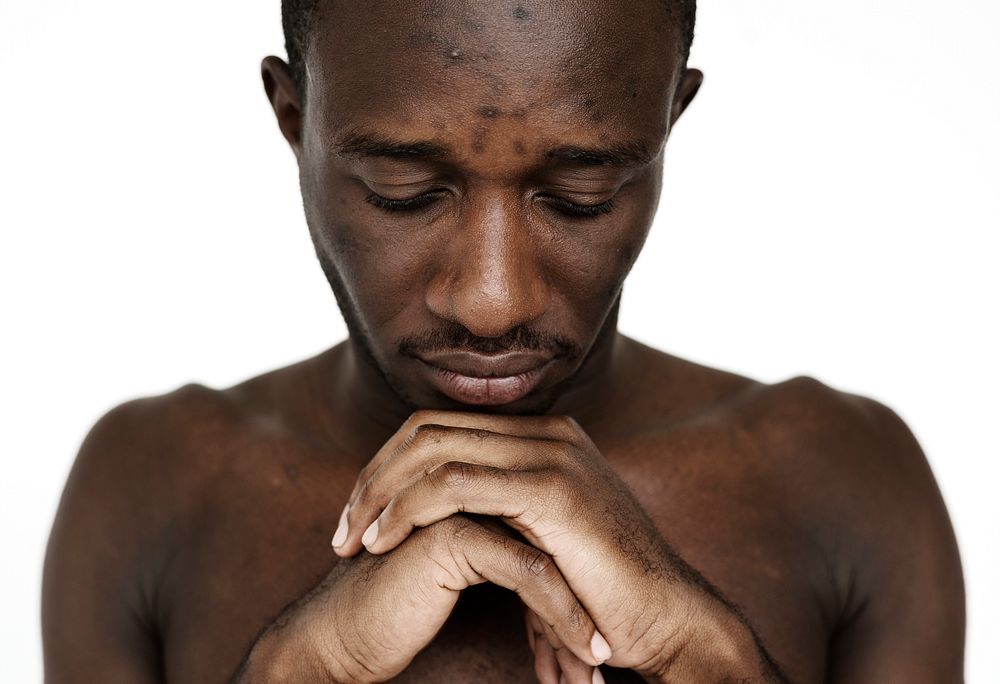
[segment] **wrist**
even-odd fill
[[[686,610],[671,611],[687,617],[681,621],[670,625],[666,633],[670,635],[660,652],[662,657],[645,674],[646,681],[653,683],[685,681],[727,681],[768,682],[775,681],[770,674],[770,660],[762,651],[751,627],[735,610],[713,596],[702,595]]]
[[[340,684],[353,681],[330,657],[320,658],[313,639],[303,639],[288,633],[288,627],[272,625],[254,644],[237,679],[233,684],[294,684],[304,682],[314,682],[326,684]]]

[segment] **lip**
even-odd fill
[[[554,360],[550,355],[535,353],[514,353],[495,355],[482,355],[465,352],[450,352],[416,357],[428,368],[431,382],[439,391],[459,403],[481,406],[497,406],[515,402],[530,394],[540,383],[547,368]]]

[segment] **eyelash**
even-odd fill
[[[431,192],[422,194],[415,197],[401,200],[387,198],[370,191],[366,198],[367,202],[389,213],[399,212],[416,211],[428,206],[438,199],[440,192]]]
[[[615,198],[613,197],[601,203],[593,205],[582,205],[554,196],[547,196],[548,202],[552,208],[558,212],[570,217],[587,219],[594,218],[611,213],[615,207]]]
[[[371,191],[366,197],[366,201],[376,207],[390,213],[401,212],[412,212],[428,207],[439,198],[442,192],[430,192],[411,198],[398,200],[384,197]],[[594,205],[582,205],[554,196],[546,196],[547,201],[551,208],[560,213],[573,218],[590,219],[611,213],[615,207],[615,198],[613,197],[604,202]]]

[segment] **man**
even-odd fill
[[[265,88],[282,132],[297,157],[307,219],[316,250],[350,328],[350,340],[313,359],[219,392],[196,386],[115,408],[89,434],[70,478],[50,542],[43,605],[47,677],[53,682],[543,681],[961,682],[964,599],[960,566],[946,511],[920,449],[905,426],[885,407],[802,378],[771,386],[667,356],[615,332],[622,284],[646,238],[658,200],[666,138],[700,86],[701,73],[686,66],[695,3],[684,0],[434,1],[358,3],[316,0],[285,3],[290,64],[272,57],[262,63]]]

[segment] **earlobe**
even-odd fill
[[[261,74],[266,94],[274,112],[281,132],[298,158],[301,148],[302,124],[302,114],[299,96],[288,65],[278,57],[269,56],[261,63]]]
[[[699,91],[704,80],[704,73],[697,69],[686,69],[682,77],[675,93],[674,101],[671,111],[671,119],[670,124],[672,129],[673,126],[693,100]]]

